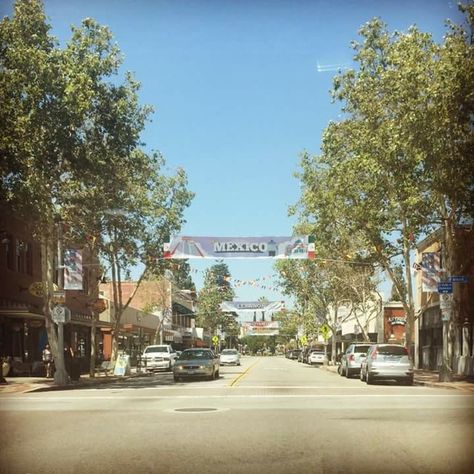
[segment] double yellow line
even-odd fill
[[[249,367],[242,373],[235,378],[230,384],[229,387],[235,387],[237,384],[244,376],[248,374],[250,370],[256,366],[260,361],[257,361]]]

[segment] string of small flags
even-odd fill
[[[268,275],[253,279],[246,280],[240,279],[236,279],[230,276],[225,278],[226,281],[230,283],[235,288],[246,286],[256,287],[261,289],[273,291],[280,291],[279,287],[275,285],[274,280],[279,276],[276,274]],[[190,273],[195,274],[201,273],[205,274],[207,270],[190,269]]]

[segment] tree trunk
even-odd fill
[[[403,253],[405,269],[405,274],[407,291],[408,301],[407,303],[408,307],[406,322],[405,337],[405,344],[409,352],[411,359],[414,360],[414,330],[415,314],[413,292],[412,284],[411,265],[409,237],[409,232],[408,225],[405,218],[403,224]]]
[[[96,354],[96,318],[97,316],[95,312],[92,316],[91,333],[90,359],[89,375],[93,378],[95,377]]]
[[[45,319],[45,325],[52,354],[55,367],[55,383],[62,385],[68,383],[68,376],[65,367],[63,346],[56,329],[56,325],[52,320],[52,296],[54,288],[53,285],[55,268],[54,267],[55,245],[56,240],[52,238],[53,232],[49,235],[43,235],[41,242],[41,263],[42,273],[43,295],[43,311]],[[54,229],[52,223],[49,228]]]
[[[439,376],[440,381],[448,382],[453,380],[453,373],[454,347],[454,329],[455,325],[458,321],[460,312],[459,309],[460,302],[458,285],[453,284],[453,299],[451,317],[447,320],[443,321],[443,364]],[[456,265],[457,250],[456,233],[456,227],[453,219],[446,211],[443,228],[443,262],[442,266],[445,270],[445,278],[447,279],[456,274],[457,270]]]

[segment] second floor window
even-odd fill
[[[20,240],[16,240],[16,268],[18,272],[29,274],[31,275],[33,271],[32,252],[32,247],[30,243]]]

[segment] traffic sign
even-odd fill
[[[327,342],[329,338],[330,332],[330,327],[326,324],[324,324],[320,329],[320,333],[325,341]]]
[[[451,293],[449,294],[441,294],[440,297],[440,308],[442,311],[445,310],[451,310],[453,305],[453,294]]]
[[[66,323],[70,321],[71,312],[70,311],[66,306],[61,305],[57,305],[53,307],[52,312],[52,318],[55,323]]]
[[[217,345],[219,341],[219,337],[215,335],[215,336],[212,337],[212,342],[215,344],[213,345]]]
[[[453,292],[453,285],[451,281],[447,281],[449,282],[442,282],[438,283],[438,293],[441,293],[448,294]]]
[[[300,339],[301,344],[305,346],[306,345],[308,344],[308,341],[306,336],[304,334]]]

